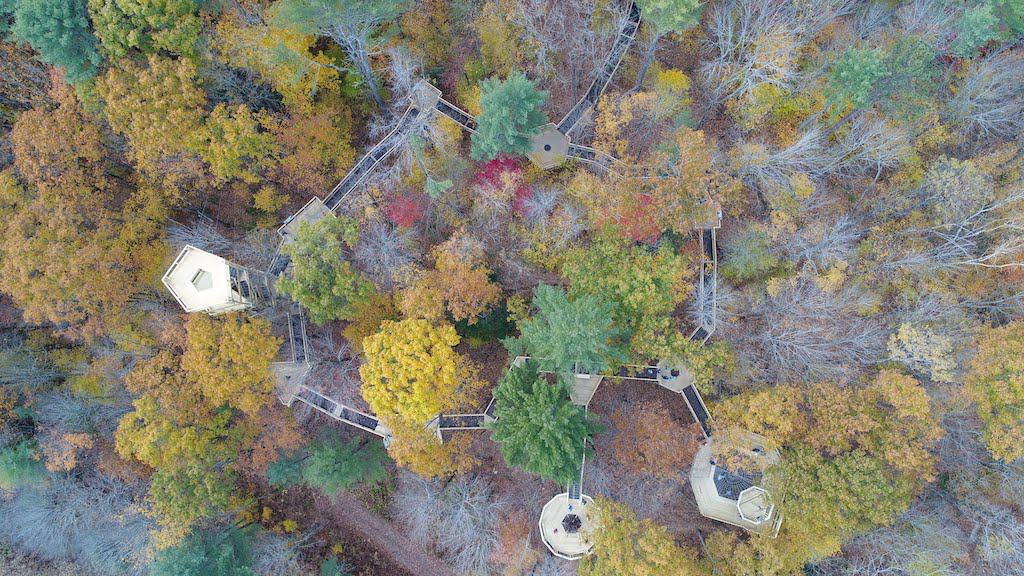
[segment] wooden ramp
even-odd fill
[[[300,385],[288,405],[297,400],[309,405],[327,416],[344,423],[361,429],[384,438],[390,436],[390,430],[382,424],[374,417],[329,398],[304,385]]]

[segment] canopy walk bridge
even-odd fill
[[[607,87],[618,68],[625,54],[633,43],[640,25],[641,15],[640,9],[635,1],[630,3],[626,19],[621,27],[614,43],[607,56],[603,65],[586,93],[561,120],[557,125],[558,131],[567,136],[583,117],[596,106],[601,96]]]
[[[422,79],[412,89],[406,109],[389,132],[363,155],[334,188],[322,198],[315,197],[285,221],[278,231],[281,241],[266,274],[268,282],[254,283],[245,278],[237,279],[238,289],[248,300],[272,308],[277,306],[270,285],[270,280],[288,272],[290,260],[282,248],[294,239],[300,225],[339,214],[353,192],[437,113],[451,120],[467,132],[475,133],[479,126],[476,118],[443,98],[440,90]],[[613,44],[587,91],[557,124],[547,124],[534,139],[529,159],[542,168],[556,167],[571,158],[599,172],[646,178],[659,178],[665,175],[649,167],[631,165],[605,152],[571,141],[570,133],[591,115],[637,36],[642,13],[635,1],[631,1]],[[326,396],[305,383],[310,367],[310,349],[302,309],[292,304],[286,313],[291,361],[276,363],[275,368],[280,374],[279,393],[283,403],[290,406],[298,401],[335,420],[378,436],[388,443],[392,433],[378,418]],[[631,380],[654,383],[681,395],[706,438],[711,436],[710,416],[692,377],[683,369],[669,369],[661,365],[624,365],[600,374],[586,374],[575,365],[572,401],[585,409],[603,378]],[[690,335],[691,340],[706,343],[715,330],[717,298],[717,248],[716,231],[721,221],[721,211],[716,209],[715,217],[694,226],[699,239],[701,259],[699,267],[697,325]],[[425,425],[443,441],[445,432],[485,429],[496,420],[496,401],[493,396],[481,413],[440,414]],[[562,521],[581,515],[591,497],[582,494],[583,472],[586,462],[585,453],[580,464],[580,477],[567,485],[564,504],[569,514]],[[558,553],[544,537],[549,549],[563,558],[579,558]],[[521,365],[528,357],[517,357],[512,365]]]
[[[426,123],[437,112],[450,119],[466,131],[476,133],[478,121],[470,114],[444,99],[439,90],[422,79],[413,88],[408,106],[391,131],[363,155],[335,187],[322,199],[314,198],[305,206],[287,219],[279,230],[282,240],[268,270],[272,278],[285,273],[290,263],[287,255],[280,248],[292,240],[299,225],[304,222],[317,220],[339,210],[352,192],[383,162],[408,140],[409,136]],[[582,160],[605,170],[616,160],[611,156],[587,147],[568,143],[568,134],[587,113],[594,108],[607,87],[636,36],[640,22],[641,12],[635,2],[630,2],[627,14],[603,65],[586,93],[556,126],[569,145],[567,155]],[[546,143],[542,149],[550,151],[552,146]]]

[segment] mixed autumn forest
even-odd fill
[[[0,575],[318,576],[975,576],[1024,573],[1024,0],[446,0],[0,0]],[[690,471],[709,448],[713,464],[763,488],[775,530],[750,530],[716,520],[701,505]],[[168,280],[189,250],[253,281],[229,308],[192,310]],[[538,519],[550,498],[592,496],[582,558],[564,559]],[[760,466],[741,447],[753,436],[776,458]],[[689,397],[651,382],[689,377]],[[201,270],[188,280],[200,294],[218,280]]]

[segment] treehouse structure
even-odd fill
[[[163,277],[162,282],[186,312],[200,312],[214,315],[274,305],[274,294],[269,274],[234,264],[219,256],[187,245],[181,251]]]
[[[697,456],[691,471],[691,484],[702,515],[756,532],[778,531],[781,519],[767,491],[756,485],[758,478],[742,471],[731,472],[715,464],[712,454],[710,418],[691,373],[676,362],[653,365],[612,367],[601,375],[573,369],[570,400],[584,411],[604,379],[626,379],[655,384],[683,396],[695,421],[699,423],[707,441]],[[216,255],[186,245],[162,279],[186,312],[220,313],[275,306],[272,280],[290,273],[290,257],[279,248],[266,273],[237,266]],[[411,90],[407,109],[387,135],[362,156],[341,181],[322,198],[314,197],[280,227],[281,248],[294,240],[300,225],[335,216],[345,208],[347,198],[372,172],[439,113],[470,133],[477,132],[477,119],[444,99],[440,90],[423,80]],[[658,178],[658,174],[627,165],[612,155],[572,141],[572,135],[581,120],[588,119],[634,40],[640,24],[641,11],[634,0],[630,5],[611,49],[587,92],[558,123],[548,123],[532,139],[528,159],[541,169],[551,169],[573,160],[602,173],[635,174],[643,178]],[[297,400],[336,420],[389,440],[392,432],[376,417],[325,396],[305,383],[310,369],[309,348],[302,309],[291,304],[286,313],[291,356],[273,365],[281,402],[290,406]],[[584,457],[578,478],[568,484],[566,491],[552,498],[540,512],[539,525],[545,546],[557,557],[574,560],[592,552],[590,536],[595,529],[589,509],[594,500],[582,493]],[[722,220],[721,208],[709,193],[705,204],[707,216],[694,224],[700,243],[697,326],[690,335],[690,340],[706,344],[715,330],[717,290],[717,232]],[[496,420],[494,398],[479,414],[440,414],[425,425],[442,441],[446,431],[483,429]],[[763,441],[750,440],[749,451],[767,466],[779,458],[777,452],[763,453]],[[528,359],[520,356],[512,362],[517,366]]]
[[[539,521],[540,534],[545,545],[553,555],[568,560],[576,560],[591,552],[593,545],[589,538],[594,528],[589,509],[593,503],[592,497],[579,494],[563,493],[556,496],[546,503],[542,510]]]
[[[744,432],[734,439],[730,438],[729,449],[742,465],[733,465],[731,471],[715,459],[714,438],[709,438],[696,454],[690,470],[690,482],[699,510],[704,516],[757,533],[777,535],[782,521],[782,516],[766,489],[758,485],[762,480],[765,469],[779,462],[778,450],[766,450],[764,437],[750,432]]]

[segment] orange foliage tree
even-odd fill
[[[611,420],[616,431],[612,443],[612,457],[634,472],[650,474],[663,477],[674,477],[687,468],[700,445],[701,435],[699,425],[695,423],[685,425],[674,419],[666,406],[660,402],[648,400],[620,408],[613,413]]]

